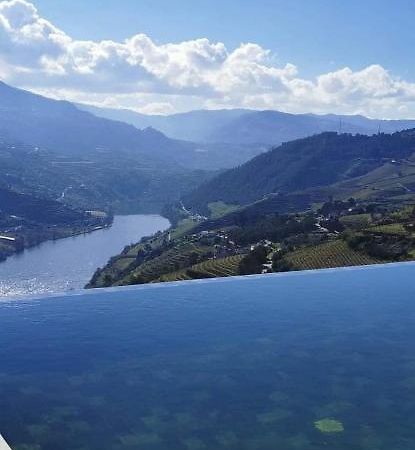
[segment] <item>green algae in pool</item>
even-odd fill
[[[0,303],[0,430],[14,450],[180,450],[322,450],[413,450],[415,446],[415,319],[414,284],[415,264],[332,271],[303,275],[275,276],[94,292],[84,295]]]

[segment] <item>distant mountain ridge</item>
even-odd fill
[[[82,110],[70,102],[54,100],[19,89],[14,88],[0,81],[0,137],[9,142],[22,142],[50,150],[58,154],[77,157],[98,156],[103,153],[111,154],[115,157],[123,155],[140,162],[145,169],[153,169],[165,171],[198,170],[215,170],[232,167],[241,164],[266,149],[256,146],[212,144],[202,144],[168,137],[146,121],[140,129],[119,118],[113,117],[105,118],[87,111]],[[200,124],[205,121],[200,117]]]
[[[293,114],[270,110],[260,111],[245,109],[213,110],[200,110],[163,116],[159,115],[147,115],[124,109],[109,109],[86,105],[77,105],[82,109],[90,112],[98,116],[129,123],[140,129],[150,126],[157,129],[172,138],[205,143],[224,143],[238,145],[276,146],[282,143],[324,132],[333,131],[346,133],[371,135],[380,132],[391,133],[415,127],[415,120],[378,120],[356,115],[337,115]]]
[[[110,152],[127,153],[141,159],[144,165],[159,166],[163,164],[166,157],[171,156],[170,165],[175,165],[174,153],[188,150],[188,145],[169,139],[160,132],[153,130],[147,130],[141,131],[130,125],[97,117],[90,113],[80,110],[69,102],[50,99],[30,92],[14,88],[0,82],[0,135],[10,141],[18,141],[45,148],[59,154],[79,156],[84,156],[105,151]]]
[[[141,130],[124,123],[96,117],[90,113],[80,110],[68,102],[54,100],[0,83],[0,185],[28,195],[39,196],[88,209],[109,207],[119,212],[159,212],[166,203],[178,198],[183,191],[193,188],[206,176],[205,171],[195,170],[212,162],[212,155],[199,152],[200,145],[171,139],[152,128]]]
[[[218,129],[227,124],[251,111],[243,109],[217,110],[197,110],[186,113],[180,113],[169,115],[148,115],[139,113],[132,110],[124,109],[117,109],[96,107],[91,105],[77,104],[80,109],[90,112],[98,116],[110,119],[123,121],[141,129],[152,127],[162,132],[171,138],[202,143],[212,143],[221,142],[211,138]]]
[[[261,142],[276,145],[298,139],[307,137],[324,132],[333,132],[357,134],[372,135],[380,132],[391,133],[415,127],[415,121],[400,120],[396,121],[370,119],[362,116],[329,115],[297,114],[291,114],[275,111],[259,111],[245,114],[237,119],[217,130],[212,139],[225,142],[236,142],[243,141],[247,143],[257,143]]]

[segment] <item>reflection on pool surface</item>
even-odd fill
[[[14,450],[252,450],[360,450],[415,450],[415,284],[415,264],[403,264],[364,269],[356,269],[155,286],[111,291],[100,291],[68,297],[0,302],[0,431]]]

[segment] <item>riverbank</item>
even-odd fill
[[[16,296],[30,294],[63,292],[75,289],[82,289],[88,282],[97,268],[104,266],[113,255],[119,253],[125,246],[138,241],[143,237],[168,229],[170,225],[169,221],[160,215],[131,215],[129,216],[115,216],[112,226],[99,229],[91,233],[79,233],[62,239],[46,241],[37,246],[29,248],[24,251],[13,255],[0,264],[0,296]]]
[[[0,264],[12,256],[23,252],[28,249],[34,248],[45,242],[68,238],[90,233],[102,229],[112,227],[113,217],[103,217],[98,220],[95,220],[91,223],[81,226],[72,225],[68,226],[48,226],[36,225],[23,227],[13,232],[1,232],[0,241]]]

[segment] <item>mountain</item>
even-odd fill
[[[391,134],[382,134],[371,136],[330,133],[325,133],[287,143],[255,158],[241,166],[225,172],[200,186],[192,193],[184,197],[185,205],[206,212],[208,204],[220,201],[230,204],[247,204],[260,200],[269,195],[284,195],[311,190],[323,187],[334,186],[339,183],[357,179],[378,170],[378,174],[370,182],[385,180],[379,168],[393,166],[392,184],[404,186],[400,191],[411,190],[415,185],[415,179],[409,178],[399,179],[400,175],[404,176],[405,168],[413,169],[414,164],[411,160],[415,153],[415,130]],[[332,194],[337,192],[333,187]]]
[[[210,138],[214,141],[236,143],[244,142],[247,144],[266,143],[275,145],[325,132],[338,132],[371,135],[380,132],[391,133],[415,127],[415,121],[405,120],[375,120],[360,116],[322,115],[324,116],[308,114],[289,114],[276,111],[261,111],[247,113],[218,129]]]
[[[415,127],[415,120],[376,120],[357,115],[353,116],[339,115],[290,114],[277,111],[255,111],[243,109],[227,110],[203,110],[163,116],[159,115],[147,115],[128,110],[108,109],[85,105],[78,105],[79,108],[86,110],[100,117],[123,121],[139,128],[152,127],[173,138],[213,144],[221,143],[226,144],[250,146],[259,149],[264,147],[275,146],[285,142],[329,131],[340,131],[346,133],[371,135],[380,132],[391,133]]]
[[[333,114],[317,115],[310,114],[309,116],[318,118],[334,122],[341,128],[342,132],[350,133],[354,132],[349,128],[353,127],[357,130],[361,129],[360,133],[370,135],[380,133],[380,132],[389,134],[409,129],[413,129],[415,126],[415,120],[382,120],[370,119],[361,115],[337,115]],[[338,132],[338,129],[334,130]]]
[[[177,144],[171,141],[160,133],[154,133],[146,131],[140,131],[133,127],[124,123],[111,121],[99,118],[89,113],[80,110],[70,103],[50,99],[0,83],[0,135],[8,139],[27,143],[48,149],[60,154],[81,156],[106,151],[127,152],[133,153],[143,158],[146,163],[159,164],[153,159],[164,155],[169,151],[177,151]]]

